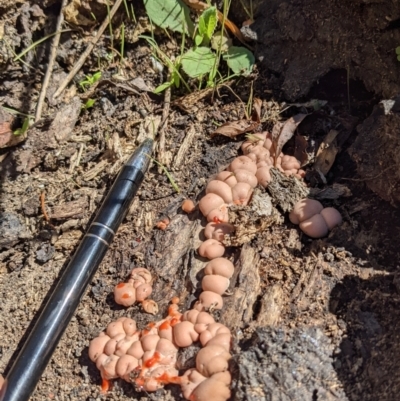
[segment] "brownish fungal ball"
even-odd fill
[[[209,222],[205,228],[204,233],[204,234],[207,239],[214,239],[218,241],[223,242],[225,238],[225,235],[229,235],[233,233],[235,229],[234,230],[234,226],[228,223],[218,223],[210,222],[210,224]]]
[[[223,199],[225,203],[232,203],[232,191],[230,186],[222,181],[217,180],[213,180],[208,183],[208,184],[206,188],[206,194],[212,193],[219,196]]]
[[[202,283],[202,289],[205,291],[211,291],[221,295],[225,293],[229,286],[229,281],[230,280],[225,277],[218,275],[207,275],[203,278]]]
[[[296,170],[296,173],[300,168],[300,163],[295,157],[286,155],[282,157],[281,165],[284,170]]]
[[[194,343],[192,342],[198,341],[199,335],[194,329],[194,324],[189,321],[184,321],[179,323],[173,327],[173,339],[175,344],[179,347],[187,347]]]
[[[215,178],[215,179],[223,182],[230,186],[231,188],[235,186],[237,183],[237,179],[235,178],[235,174],[229,171],[221,171]]]
[[[139,282],[150,284],[152,280],[152,278],[151,274],[149,270],[145,268],[133,268],[131,272],[130,278],[135,281],[141,281]]]
[[[217,310],[222,309],[223,305],[223,300],[221,296],[221,295],[215,293],[210,291],[204,291],[200,294],[199,299],[194,308],[201,311],[205,309],[207,310],[211,308]]]
[[[239,169],[246,170],[254,174],[256,173],[257,169],[255,162],[248,157],[246,156],[239,156],[233,160],[229,168],[234,174],[237,169]]]
[[[323,217],[319,214],[315,214],[315,215],[308,219],[301,222],[299,226],[302,231],[307,235],[312,238],[320,238],[326,236],[328,233],[328,227]]]
[[[258,182],[256,176],[252,173],[246,170],[238,169],[234,173],[237,180],[237,182],[241,182],[249,184],[253,189],[257,186]]]
[[[96,362],[96,361],[100,355],[104,353],[104,350],[105,346],[110,339],[110,337],[104,333],[101,333],[100,335],[92,340],[89,345],[89,357],[91,361]]]
[[[264,147],[260,145],[253,147],[250,151],[250,155],[249,153],[247,156],[249,158],[251,153],[256,156],[256,161],[259,162],[263,160],[265,160],[270,157],[270,152]]]
[[[202,381],[207,380],[205,379],[207,378],[200,374],[197,370],[192,368],[193,369],[188,369],[183,375],[182,379],[181,388],[184,398],[188,400],[192,399],[193,401],[193,397],[192,394],[194,390]]]
[[[263,166],[259,168],[258,168],[256,173],[256,177],[259,183],[262,187],[266,188],[271,181],[270,168],[270,166]]]
[[[196,359],[196,368],[203,376],[209,377],[217,373],[223,372],[228,370],[228,362],[231,357],[230,353],[226,351],[223,347],[215,345],[211,345],[203,348],[198,352]]]
[[[152,288],[151,285],[147,284],[142,284],[136,288],[136,297],[137,301],[141,302],[145,300],[148,296],[150,296],[152,292]]]
[[[200,210],[204,216],[206,216],[213,210],[218,208],[224,204],[225,203],[223,199],[219,196],[215,194],[211,193],[210,193],[206,195],[200,200],[199,205]]]
[[[233,203],[237,205],[247,205],[250,200],[252,193],[252,188],[249,183],[241,182],[237,182],[239,183],[232,188]]]
[[[321,215],[324,219],[327,225],[329,230],[331,230],[338,225],[342,224],[342,217],[340,213],[335,208],[329,207],[328,208],[324,208],[320,213]]]
[[[123,306],[128,307],[133,305],[136,301],[136,291],[135,289],[131,283],[121,283],[114,287],[114,298],[116,303]]]
[[[214,259],[220,257],[224,254],[225,250],[225,249],[224,245],[220,242],[216,240],[212,239],[208,239],[201,244],[198,250],[199,255],[206,258],[210,259]]]
[[[220,257],[210,261],[206,266],[203,272],[207,275],[211,275],[213,274],[220,275],[229,279],[231,278],[234,272],[234,266],[232,262],[225,258]]]
[[[211,211],[207,216],[207,221],[212,222],[224,223],[228,223],[229,221],[228,205],[224,204],[219,207],[215,209],[211,210]]]
[[[225,401],[229,399],[231,395],[230,388],[229,390],[230,378],[229,383],[223,382],[213,378],[213,376],[210,378],[200,382],[195,388],[189,400],[196,401]]]
[[[323,207],[321,203],[315,200],[309,199],[303,199],[296,203],[292,211],[289,215],[290,221],[294,224],[298,224],[310,218],[316,214],[318,214],[322,211]]]
[[[182,203],[182,205],[181,207],[184,212],[190,214],[188,213],[192,213],[195,209],[195,205],[193,201],[189,199],[185,199]]]

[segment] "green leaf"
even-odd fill
[[[188,76],[195,78],[205,74],[207,74],[211,71],[216,59],[216,55],[207,47],[199,47],[194,50],[190,50],[182,56],[182,60],[181,61],[183,69]]]
[[[101,71],[99,71],[92,75],[92,83],[96,83],[99,79],[100,80],[102,74]]]
[[[172,74],[172,80],[174,83],[176,88],[179,88],[180,86],[180,76],[177,70],[174,70]]]
[[[189,15],[189,8],[184,4],[182,0],[144,0],[146,11],[150,19],[157,25],[162,28],[166,28],[182,33],[188,31],[190,35],[194,32],[194,27]]]
[[[203,41],[203,36],[198,34],[196,34],[195,39],[195,44],[196,46],[200,46]]]
[[[208,42],[210,41],[213,34],[217,25],[217,11],[215,7],[210,7],[205,10],[204,10],[199,19],[199,34]]]
[[[229,48],[227,53],[223,57],[226,61],[229,67],[235,74],[239,74],[245,76],[249,75],[251,73],[255,60],[253,53],[249,50],[243,47],[233,46]]]
[[[96,101],[97,100],[89,98],[85,104],[85,105],[82,106],[83,109],[87,109],[92,108]]]
[[[16,129],[13,133],[16,136],[22,135],[23,134],[28,130],[30,122],[30,118],[28,117],[26,117],[23,122],[23,124],[21,128]]]
[[[397,55],[400,55],[400,46],[396,47],[395,51]]]
[[[172,86],[174,82],[172,81],[167,81],[169,82],[165,82],[157,87],[153,92],[153,93],[157,94],[162,92]]]

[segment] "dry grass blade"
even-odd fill
[[[80,57],[70,72],[61,84],[53,96],[54,99],[57,98],[66,87],[83,65],[86,59],[89,55],[107,27],[109,22],[117,11],[123,0],[116,0],[108,16],[104,20],[99,28],[95,37],[90,41],[85,50]]]
[[[53,41],[51,45],[51,50],[47,67],[47,71],[43,80],[41,91],[36,108],[35,117],[35,122],[39,121],[41,118],[43,106],[53,69],[54,64],[56,57],[57,50],[61,35],[61,28],[64,18],[63,12],[68,0],[63,0],[60,9],[60,13],[57,20],[56,27],[56,34]]]
[[[286,122],[279,122],[274,125],[272,132],[272,139],[275,151],[275,167],[277,159],[281,152],[283,147],[293,136],[295,131],[298,126],[307,115],[308,114],[298,114],[288,119]]]
[[[254,98],[253,101],[253,107],[252,120],[258,123],[261,123],[261,116],[262,100],[258,98]]]

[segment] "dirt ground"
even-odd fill
[[[235,139],[210,135],[217,125],[242,118],[251,91],[263,101],[262,129],[270,129],[275,122],[301,112],[309,114],[297,131],[307,139],[310,162],[306,167],[308,185],[325,206],[335,206],[343,215],[343,224],[321,240],[311,240],[292,225],[278,203],[279,221],[243,247],[228,248],[237,269],[225,305],[218,318],[234,332],[232,400],[307,400],[396,401],[400,390],[400,287],[399,262],[400,214],[398,207],[398,111],[382,112],[382,99],[396,95],[400,88],[400,66],[394,49],[400,45],[400,5],[394,1],[297,1],[285,3],[279,1],[259,2],[255,23],[242,31],[252,39],[258,61],[254,73],[220,89],[218,94],[182,104],[183,89],[172,92],[172,102],[163,136],[159,133],[154,157],[165,165],[181,191],[177,193],[162,170],[153,163],[129,212],[36,389],[31,400],[182,400],[179,388],[170,385],[154,394],[137,393],[132,385],[118,380],[108,394],[101,394],[99,373],[87,355],[89,341],[119,316],[135,318],[141,328],[154,319],[137,306],[126,309],[114,304],[112,288],[126,277],[133,266],[146,266],[157,276],[153,298],[161,308],[158,317],[164,316],[171,297],[179,295],[181,310],[189,308],[198,294],[198,272],[205,263],[196,253],[200,229],[205,225],[198,212],[188,216],[179,208],[183,198],[200,199],[208,177],[224,168],[239,152],[243,135]],[[152,128],[150,121],[160,121],[165,105],[163,95],[153,95],[152,90],[166,79],[166,71],[155,70],[150,47],[137,34],[149,34],[143,7],[134,0],[137,23],[127,18],[123,5],[112,21],[117,41],[120,24],[125,23],[125,54],[123,63],[117,53],[110,57],[110,35],[107,29],[72,82],[56,101],[51,97],[84,50],[107,13],[105,1],[82,1],[76,22],[65,21],[42,116],[22,138],[1,131],[3,127],[22,128],[24,117],[0,108],[1,197],[0,206],[0,373],[7,374],[60,272],[64,268],[122,164]],[[0,0],[0,105],[34,116],[48,62],[51,39],[27,53],[22,62],[13,60],[25,47],[53,32],[60,9],[59,1]],[[324,184],[313,167],[316,149],[331,129],[337,130],[337,156]],[[179,52],[180,40],[158,31],[154,34],[161,48],[170,55]],[[83,92],[79,86],[85,75],[102,70],[101,80]],[[172,221],[165,232],[155,228],[156,222],[166,216]],[[232,17],[239,26],[245,17],[236,6]],[[92,108],[82,108],[89,98],[97,99]],[[294,143],[289,143],[285,151],[290,152]],[[44,194],[44,209],[39,197]]]

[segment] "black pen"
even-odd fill
[[[153,140],[147,138],[134,153],[129,160],[121,170],[99,211],[82,240],[75,254],[66,268],[12,367],[6,377],[5,382],[0,393],[0,401],[27,401],[34,390],[56,347],[71,319],[88,285],[106,253],[117,229],[125,217],[148,168],[152,151]]]

